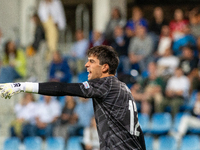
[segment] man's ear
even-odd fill
[[[104,73],[109,72],[109,65],[108,64],[104,64],[102,67],[103,74]]]

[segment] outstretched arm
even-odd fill
[[[36,93],[44,95],[57,96],[66,96],[64,95],[76,96],[85,97],[83,93],[80,88],[80,84],[82,83],[67,83],[53,82],[39,83],[24,82],[20,83],[12,83],[0,84],[0,94],[1,96],[6,98],[10,98],[15,94],[22,92],[32,93]]]
[[[84,97],[83,93],[80,88],[80,84],[83,84],[81,83],[69,83],[53,82],[48,82],[44,83],[39,83],[38,94],[54,96],[63,96],[67,95],[72,96],[77,96]]]

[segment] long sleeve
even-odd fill
[[[85,97],[80,87],[80,85],[83,83],[68,83],[52,82],[47,82],[45,83],[39,83],[39,89],[38,94],[53,96],[63,96],[67,95],[72,96],[76,96]]]

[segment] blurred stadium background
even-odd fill
[[[132,8],[135,6],[139,6],[143,12],[143,17],[150,21],[153,17],[153,11],[155,7],[162,7],[164,13],[165,19],[169,21],[173,19],[174,12],[177,8],[182,9],[187,19],[189,11],[190,11],[194,8],[200,8],[200,0],[125,0],[61,0],[64,9],[66,20],[66,25],[64,30],[60,31],[59,37],[58,48],[61,51],[62,55],[66,55],[70,53],[70,50],[75,40],[75,34],[76,30],[82,28],[87,39],[89,39],[93,30],[97,30],[101,32],[105,31],[106,25],[110,18],[112,9],[116,7],[120,8],[123,18],[127,21],[132,17]],[[4,38],[13,40],[17,45],[25,50],[33,42],[34,36],[34,25],[31,19],[32,15],[37,12],[40,0],[0,0],[0,29],[2,32]],[[157,116],[144,115],[140,111],[139,120],[145,133],[145,139],[147,142],[147,150],[178,150],[177,145],[178,144],[173,137],[166,134],[171,130],[177,128],[181,116],[185,111],[180,112],[173,118],[167,111]],[[25,149],[23,145],[18,144],[18,140],[15,139],[9,143],[10,131],[10,124],[15,118],[14,107],[22,98],[24,94],[20,94],[10,99],[4,99],[0,98],[0,149],[4,149],[5,145],[15,145],[14,147],[10,146],[10,150],[15,150],[15,148],[19,146],[20,150]],[[194,150],[200,149],[199,131],[193,131],[191,136],[189,135],[183,139],[187,148],[183,148],[180,150]],[[66,146],[64,150],[82,150],[81,146],[77,146],[82,139],[82,135],[77,137],[73,137],[68,141],[72,142]],[[42,148],[41,150],[46,149],[47,144],[51,139],[42,142],[37,139],[39,144],[41,142]],[[42,80],[47,81],[48,71],[48,66],[42,76]],[[71,80],[75,82],[80,78],[76,75],[74,75]],[[26,81],[28,78],[24,78],[16,81]],[[1,59],[3,56],[3,51],[0,51]],[[40,99],[39,95],[35,95],[36,99]],[[162,127],[164,125],[163,129],[158,130],[154,130]],[[155,124],[153,124],[153,118],[155,120]],[[59,144],[62,145],[62,139]],[[52,149],[58,150],[56,147]],[[197,148],[195,149],[195,143]],[[161,142],[163,147],[161,147]]]

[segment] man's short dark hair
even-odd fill
[[[116,52],[111,46],[101,45],[102,46],[97,46],[93,47],[88,50],[87,55],[90,56],[92,55],[97,57],[98,60],[99,58],[100,64],[100,65],[107,64],[109,65],[109,74],[115,74],[119,63],[119,59],[117,54]]]

